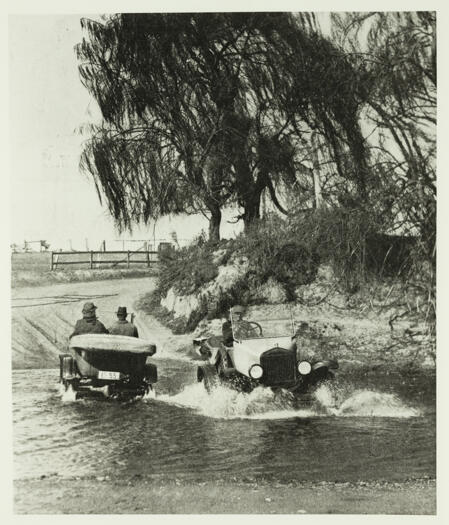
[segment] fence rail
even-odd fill
[[[111,265],[114,267],[125,264],[128,269],[131,264],[140,264],[149,267],[153,264],[157,263],[159,252],[155,251],[129,251],[67,251],[51,252],[51,271],[58,269],[58,267],[68,265],[88,265],[89,269],[99,268],[102,265]],[[114,259],[109,257],[106,260],[105,257],[114,256],[123,256],[123,258],[118,257]],[[78,259],[73,260],[74,256]],[[84,259],[80,258],[85,255]]]

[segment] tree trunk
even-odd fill
[[[209,241],[215,243],[219,242],[220,238],[220,227],[222,215],[220,208],[217,206],[210,210],[211,214],[209,221]]]
[[[244,205],[243,222],[244,220],[244,230],[246,234],[249,229],[260,217],[260,209],[261,191],[258,191],[248,196]]]

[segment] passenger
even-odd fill
[[[139,338],[139,336],[137,328],[132,322],[128,322],[126,318],[128,314],[127,313],[127,307],[119,307],[116,313],[118,320],[109,328],[109,333],[115,335],[122,335]]]
[[[100,322],[96,316],[96,312],[97,307],[91,302],[86,302],[83,307],[82,312],[83,318],[77,321],[75,326],[74,331],[70,336],[70,338],[77,335],[88,334],[107,334],[109,333],[105,326]]]

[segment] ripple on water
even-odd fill
[[[35,477],[57,473],[61,476],[106,475],[121,477],[139,475],[160,478],[211,479],[236,476],[271,476],[275,479],[327,480],[398,479],[435,474],[435,419],[433,414],[422,414],[403,403],[400,397],[380,392],[337,386],[319,388],[310,406],[297,406],[289,396],[278,396],[268,389],[259,388],[247,395],[221,386],[208,395],[202,384],[193,383],[195,375],[184,363],[160,360],[158,364],[159,382],[155,393],[133,403],[125,403],[91,400],[63,401],[55,382],[58,376],[57,370],[15,374],[14,409],[14,448],[16,477]]]

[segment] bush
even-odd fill
[[[331,265],[336,276],[346,291],[355,292],[367,280],[369,267],[367,263],[367,239],[375,234],[380,227],[379,223],[374,213],[360,208],[328,208],[292,218],[289,222],[289,226],[294,235],[315,254],[323,262]]]
[[[184,295],[191,294],[197,291],[206,283],[211,281],[217,276],[218,270],[218,266],[214,263],[212,255],[216,245],[211,245],[205,241],[203,236],[199,236],[190,246],[175,250],[169,250],[160,253],[160,258],[157,291],[162,295],[166,295],[169,289],[173,287],[177,293]]]
[[[266,219],[257,223],[245,234],[241,234],[235,241],[235,249],[242,255],[246,256],[249,261],[249,275],[253,286],[261,285],[267,282],[269,278],[273,278],[284,286],[288,299],[294,299],[294,289],[298,286],[310,283],[315,279],[319,263],[319,258],[318,254],[294,234],[286,221],[276,216],[271,216]]]

